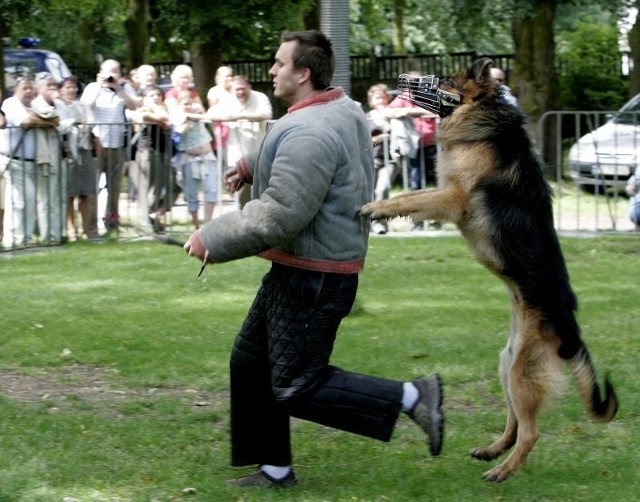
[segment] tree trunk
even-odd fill
[[[2,79],[0,82],[0,104],[8,97],[6,92],[4,66],[4,43],[0,48],[0,68]],[[0,40],[1,42],[9,31],[8,27],[5,23],[4,20],[0,19]]]
[[[210,40],[206,42],[193,43],[191,47],[192,59],[192,65],[194,76],[195,84],[206,106],[206,101],[205,97],[208,89],[215,84],[215,73],[217,69],[222,63],[222,53],[221,49],[223,45],[220,40]]]
[[[539,137],[538,122],[545,112],[559,109],[559,83],[555,63],[554,25],[557,4],[557,0],[533,0],[532,15],[521,18],[517,18],[512,21],[512,30],[515,50],[514,61],[515,84],[514,89],[520,106],[530,118],[529,131],[532,139],[543,151],[541,152],[547,164],[553,167],[556,158],[555,151],[555,125],[545,126],[544,137]]]
[[[320,30],[320,20],[321,16],[320,11],[320,5],[317,1],[310,9],[309,11],[304,14],[303,18],[304,22],[304,26],[306,30],[312,30],[310,29]]]
[[[406,5],[406,0],[394,0],[394,11],[393,34],[393,42],[395,54],[402,55],[406,55],[406,50],[404,42],[404,21]]]
[[[635,23],[628,33],[628,42],[630,49],[630,53],[632,68],[630,75],[629,89],[630,97],[640,93],[640,13],[636,17]],[[636,0],[635,7],[640,12],[640,0]]]
[[[149,27],[150,19],[149,0],[129,0],[129,7],[127,17],[124,23],[126,37],[127,53],[125,65],[130,70],[148,62],[149,46]]]

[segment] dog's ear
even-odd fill
[[[476,60],[469,69],[469,78],[473,80],[476,84],[481,85],[486,83],[491,82],[490,70],[494,63],[490,58],[484,57]]]

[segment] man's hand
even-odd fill
[[[223,175],[223,183],[227,191],[232,195],[243,187],[244,183],[238,171],[237,167],[234,166],[228,169]]]
[[[633,176],[628,182],[625,188],[626,192],[628,196],[634,196],[636,193],[637,187],[637,183],[634,178]]]
[[[202,242],[201,237],[199,231],[194,231],[189,238],[183,247],[188,255],[193,256],[197,258],[204,263],[208,258],[208,253]]]

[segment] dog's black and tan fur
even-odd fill
[[[611,384],[606,379],[602,398],[592,363],[575,317],[577,305],[553,223],[550,187],[544,178],[542,163],[534,151],[524,127],[525,118],[518,109],[502,102],[490,77],[491,60],[483,57],[465,70],[440,82],[440,89],[461,95],[461,103],[440,125],[438,135],[437,188],[420,190],[363,206],[361,213],[375,219],[408,216],[416,220],[437,220],[455,223],[479,261],[506,283],[511,298],[511,328],[508,343],[500,355],[500,376],[508,407],[507,427],[501,437],[489,446],[472,450],[469,454],[480,460],[492,460],[514,447],[506,460],[484,474],[486,480],[503,481],[514,473],[531,451],[538,437],[536,419],[545,398],[562,372],[563,363],[567,363],[578,388],[585,409],[598,421],[609,422],[617,412],[617,398]]]

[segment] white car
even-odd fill
[[[634,172],[640,161],[640,93],[628,101],[617,113],[608,115],[608,119],[605,124],[580,138],[570,149],[568,159],[569,173],[573,180],[587,190],[594,191],[598,189],[612,189],[620,193],[624,193],[624,188],[627,180]]]

